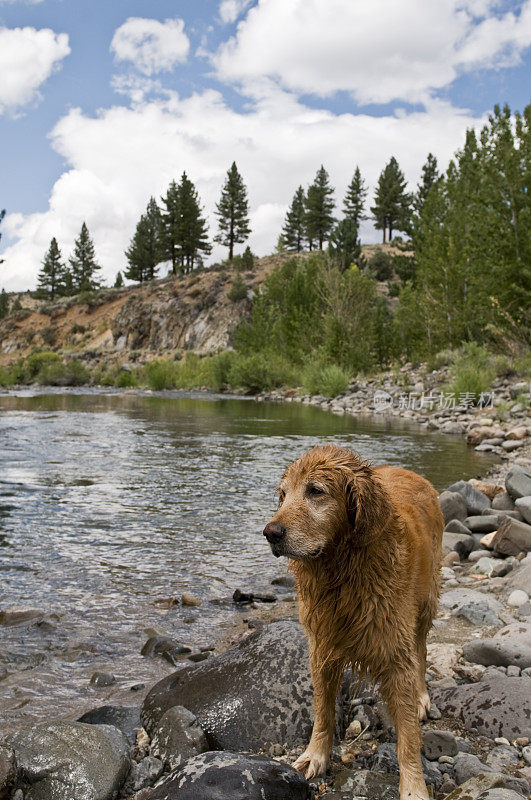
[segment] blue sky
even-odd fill
[[[32,288],[48,240],[55,234],[66,257],[84,218],[88,222],[107,280],[123,267],[123,250],[150,195],[162,193],[170,179],[186,169],[196,183],[214,230],[213,210],[226,169],[235,158],[248,184],[253,226],[252,246],[260,255],[273,250],[288,202],[299,183],[308,184],[321,162],[330,170],[339,201],[357,163],[372,188],[388,157],[395,154],[413,187],[427,152],[434,151],[443,166],[462,141],[466,127],[479,125],[496,102],[521,110],[530,100],[531,0],[496,2],[483,0],[375,0],[370,4],[356,0],[211,0],[171,2],[167,0],[96,0],[90,4],[79,0],[0,0],[0,74],[8,76],[8,89],[0,87],[0,136],[3,160],[0,205],[7,209],[1,245],[5,258],[0,281],[7,289]],[[378,239],[369,221],[362,232],[366,242]]]

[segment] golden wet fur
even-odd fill
[[[314,725],[310,743],[294,766],[309,777],[324,773],[329,762],[333,738],[336,694],[345,667],[350,664],[369,674],[378,685],[396,725],[397,751],[400,768],[400,798],[428,798],[420,759],[421,737],[419,722],[430,708],[425,682],[426,640],[437,607],[443,521],[435,489],[427,480],[405,469],[383,466],[373,468],[352,451],[334,446],[315,447],[288,467],[279,485],[279,508],[264,530],[275,555],[287,555],[297,582],[300,618],[309,638],[310,662],[314,691]]]

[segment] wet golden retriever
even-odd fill
[[[314,727],[308,747],[293,765],[309,778],[326,772],[333,741],[336,696],[345,666],[351,664],[377,682],[395,723],[400,774],[400,798],[428,798],[420,757],[421,735],[419,720],[426,717],[430,704],[425,682],[426,638],[437,608],[443,520],[435,489],[427,480],[405,469],[382,466],[373,468],[352,451],[334,446],[320,446],[309,451],[286,469],[279,486],[279,508],[263,530],[274,554],[291,558],[290,568],[296,576],[300,619],[308,635],[312,679],[314,688]]]

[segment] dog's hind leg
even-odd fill
[[[417,710],[418,666],[415,658],[398,658],[395,663],[389,665],[380,676],[380,690],[394,721],[397,735],[397,754],[400,771],[399,800],[428,800],[428,792],[424,779],[420,754],[421,746],[421,735]]]
[[[437,596],[435,595],[433,600],[429,600],[423,605],[419,611],[416,633],[416,641],[417,655],[419,667],[418,672],[418,718],[421,722],[426,720],[431,707],[431,704],[425,681],[426,665],[426,641],[437,607]]]
[[[343,665],[337,662],[327,663],[322,654],[317,653],[315,648],[310,643],[310,661],[311,673],[314,690],[314,723],[311,738],[307,748],[293,764],[294,768],[303,773],[307,779],[324,774],[329,763],[332,747],[335,723],[335,703],[340,681],[343,673]]]

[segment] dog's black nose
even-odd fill
[[[270,544],[275,544],[280,542],[286,533],[286,528],[278,522],[268,522],[263,531],[263,534],[267,539]]]

